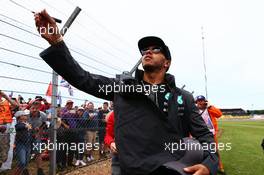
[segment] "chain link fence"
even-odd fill
[[[44,100],[36,99],[32,102],[22,104],[11,111],[14,117],[10,118],[6,115],[4,120],[2,113],[0,124],[1,131],[0,136],[1,141],[0,148],[1,155],[0,160],[1,166],[1,174],[21,174],[22,172],[28,174],[48,174],[50,165],[50,154],[52,151],[56,151],[56,158],[57,172],[68,170],[70,168],[84,166],[98,159],[107,158],[109,151],[104,147],[105,125],[105,117],[109,110],[107,109],[94,109],[92,101],[86,105],[78,106],[73,106],[73,101],[69,100],[64,107],[57,106],[57,123],[53,123],[51,116],[53,112],[50,108],[50,104]],[[51,139],[54,124],[57,131],[55,144]]]
[[[59,77],[58,87],[57,102],[56,106],[51,105],[50,87],[55,86],[51,83],[52,71],[50,67],[39,57],[39,53],[48,47],[48,43],[42,39],[36,30],[32,13],[23,7],[33,7],[36,9],[47,9],[53,15],[60,18],[65,22],[76,5],[69,0],[65,1],[66,3],[61,10],[49,0],[30,0],[23,2],[16,0],[4,1],[0,9],[0,67],[0,91],[1,89],[0,102],[0,174],[52,174],[50,170],[52,166],[51,161],[51,155],[54,150],[56,153],[56,172],[61,172],[76,167],[84,166],[94,161],[108,156],[108,151],[104,146],[103,141],[105,133],[105,114],[111,110],[111,106],[102,108],[103,101],[78,90],[65,81],[63,77]],[[124,59],[129,53],[118,48],[117,42],[124,43],[121,48],[128,45],[122,39],[108,30],[94,19],[90,17],[85,11],[82,17],[73,24],[79,27],[72,28],[65,38],[64,38],[73,56],[83,68],[97,74],[113,77],[123,69],[129,70],[131,63]],[[54,125],[57,132],[56,137],[56,143],[52,142],[54,130]],[[122,69],[114,66],[117,63],[124,63]],[[85,19],[86,23],[94,27],[86,26],[81,22]],[[11,104],[7,98],[16,102],[16,105]],[[58,116],[52,117],[55,108]],[[94,43],[86,38],[95,38]],[[91,48],[88,52],[86,48]],[[83,31],[81,35],[79,31]]]

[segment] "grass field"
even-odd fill
[[[219,121],[219,128],[223,130],[221,137],[219,138],[219,142],[226,143],[231,143],[232,149],[229,151],[222,151],[220,152],[222,160],[224,164],[225,170],[228,175],[264,175],[264,153],[260,145],[262,140],[264,137],[264,121],[243,121]]]

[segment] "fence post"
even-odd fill
[[[57,105],[57,100],[58,82],[58,75],[53,69],[52,78],[52,99],[51,99],[53,115],[52,116],[52,123],[54,123],[53,126],[51,136],[51,143],[53,144],[54,148],[50,153],[51,153],[50,160],[50,164],[49,175],[56,175],[56,148],[57,148],[56,144],[57,126],[56,128],[57,118],[57,113],[56,109]],[[78,7],[75,8],[75,9],[64,25],[62,29],[60,31],[61,35],[64,36],[68,29],[76,18],[80,12],[82,10]]]

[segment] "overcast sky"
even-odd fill
[[[264,23],[264,2],[260,0],[153,0],[98,0],[94,1],[86,0],[12,0],[36,11],[45,8],[52,15],[65,21],[77,5],[81,7],[82,11],[66,35],[65,40],[70,47],[100,62],[96,63],[88,58],[75,53],[72,54],[77,60],[88,65],[82,67],[92,72],[112,77],[117,73],[124,70],[130,70],[140,57],[136,42],[142,37],[152,35],[161,37],[171,50],[172,56],[172,65],[168,73],[175,75],[176,83],[179,87],[186,85],[185,90],[194,91],[194,96],[206,93],[205,91],[201,29],[203,25],[205,40],[205,61],[207,69],[208,87],[208,93],[209,101],[219,107],[224,108],[241,107],[245,109],[263,109],[264,93],[263,69]],[[13,18],[28,25],[28,26],[12,22],[16,25],[35,32],[32,14],[25,10],[13,4],[8,0],[1,0],[0,13]],[[51,75],[40,73],[31,73],[14,67],[1,64],[0,75],[32,79],[49,83]],[[14,28],[1,22],[0,28],[1,34],[9,35],[45,48],[49,45],[42,39]],[[24,58],[0,49],[0,60],[51,71],[45,63],[34,59]],[[36,85],[0,78],[0,89],[22,89],[27,92],[31,91],[41,93],[45,93],[47,86],[41,85]],[[41,49],[33,48],[4,37],[0,35],[0,47],[12,49],[31,55],[38,56]],[[95,101],[99,100],[75,91],[75,97],[80,99],[91,98]],[[0,15],[0,19],[8,21],[8,19]],[[89,65],[101,70],[99,70],[89,67]]]

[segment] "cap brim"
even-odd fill
[[[145,37],[139,40],[138,43],[138,47],[140,51],[145,48],[151,46],[159,46],[163,48],[165,47],[165,44],[162,39],[159,38],[154,36],[147,36],[149,37]]]
[[[191,173],[186,173],[184,170],[184,168],[188,167],[184,164],[178,161],[171,161],[173,162],[168,162],[162,165],[171,170],[173,170],[181,174],[182,175],[191,175]]]
[[[197,164],[201,163],[203,159],[203,150],[198,140],[191,138],[190,138],[187,137],[182,139],[187,149],[186,150],[184,156],[180,159],[176,161],[172,161],[164,163],[163,166],[168,167],[166,168],[174,170],[178,172],[182,175],[189,175],[188,173],[184,172],[183,168]]]

